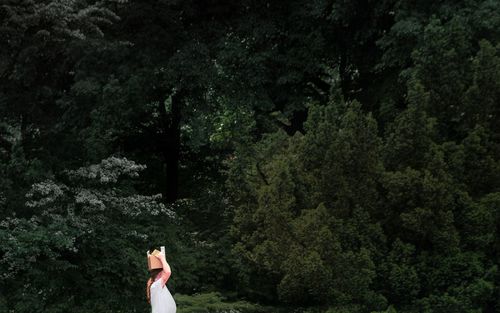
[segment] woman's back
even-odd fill
[[[176,304],[171,294],[166,285],[162,286],[162,279],[158,279],[152,283],[150,287],[151,297],[151,301],[152,313],[176,313]]]

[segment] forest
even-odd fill
[[[167,285],[181,313],[486,313],[500,312],[500,29],[500,0],[287,0],[0,0],[0,312],[13,313],[151,313],[146,297],[147,251],[164,245],[172,273]]]

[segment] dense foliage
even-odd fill
[[[367,0],[268,1],[90,0],[0,1],[0,312],[149,312],[145,299],[146,249],[165,245],[172,272],[168,285],[181,312],[437,312],[496,312],[500,310],[500,21],[500,0],[451,1]]]

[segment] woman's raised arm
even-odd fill
[[[162,272],[160,273],[162,281],[161,283],[163,288],[166,283],[170,277],[171,273],[171,269],[167,261],[166,260],[165,256],[163,253],[159,253],[157,256],[160,260],[162,264],[163,268]]]

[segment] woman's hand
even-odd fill
[[[156,256],[161,262],[162,258],[164,260],[166,260],[165,255],[164,256],[163,252],[161,252],[157,254]]]

